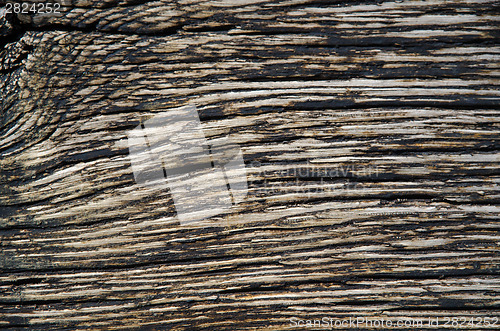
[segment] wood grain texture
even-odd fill
[[[498,315],[499,303],[500,122],[498,1],[338,1],[190,0],[168,1],[63,0],[62,15],[3,15],[0,21],[0,247],[0,329],[124,329],[221,330],[289,329],[291,317],[306,319],[366,317],[391,319]],[[127,135],[143,118],[190,104],[197,106],[207,138],[228,136],[241,147],[248,172],[249,197],[231,211],[188,226],[179,225],[170,193],[141,187],[135,183],[128,154]]]

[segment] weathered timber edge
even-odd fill
[[[363,317],[389,320],[451,318],[498,317],[499,269],[499,64],[498,3],[494,1],[155,1],[63,1],[61,15],[3,15],[0,21],[0,329],[124,329],[222,330],[291,329],[291,318],[307,319]],[[197,106],[207,138],[228,136],[241,147],[248,172],[248,199],[229,212],[189,226],[179,226],[170,193],[139,188],[133,180],[126,140],[127,132],[147,116],[190,104]],[[467,329],[494,329],[500,325],[479,325],[476,319]],[[321,178],[312,169],[328,169],[329,175]]]

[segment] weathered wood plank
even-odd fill
[[[498,315],[500,160],[498,5],[495,1],[207,1],[74,1],[62,1],[62,15],[7,15],[0,19],[0,100],[0,328],[54,329],[65,328],[123,329],[138,328],[193,330],[290,329],[292,317],[307,319],[363,317],[393,320],[456,317],[493,317]],[[171,193],[136,185],[130,164],[127,135],[145,117],[189,104],[196,105],[207,138],[228,136],[243,149],[249,188],[247,199],[228,212],[188,225],[179,225]],[[474,324],[469,329],[486,329]]]

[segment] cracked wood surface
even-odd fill
[[[0,329],[104,329],[241,330],[290,328],[290,317],[305,319],[368,317],[389,319],[442,317],[498,317],[500,176],[498,3],[494,1],[291,1],[237,0],[206,1],[64,0],[60,15],[2,15],[0,22],[0,247]],[[137,126],[142,118],[190,104],[197,106],[207,138],[229,136],[243,151],[249,187],[247,199],[231,211],[188,226],[179,226],[169,192],[139,187],[134,181],[127,149],[127,131]]]

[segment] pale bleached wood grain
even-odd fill
[[[0,117],[0,328],[51,329],[122,329],[139,328],[192,330],[287,329],[290,317],[305,318],[369,316],[396,320],[401,317],[498,316],[499,270],[499,86],[498,5],[495,1],[158,1],[65,1],[60,17],[18,15],[1,18],[0,83],[2,87]],[[133,180],[125,136],[143,117],[189,104],[197,105],[207,137],[228,136],[241,147],[248,169],[249,197],[232,211],[189,226],[179,226],[170,194],[138,187]],[[322,180],[313,175],[315,169],[330,169],[334,174]]]

